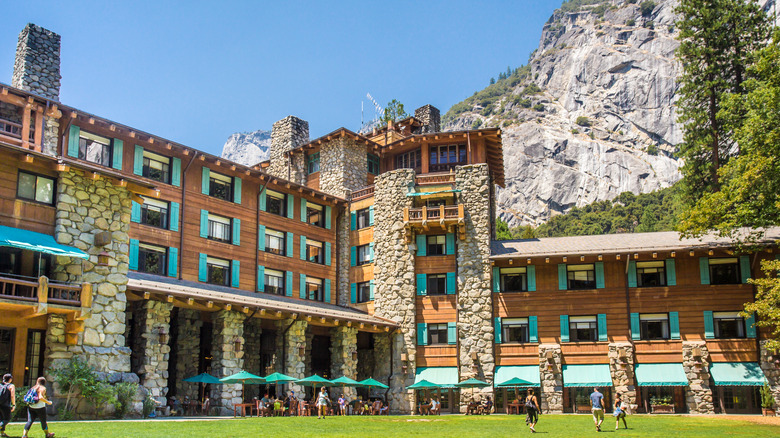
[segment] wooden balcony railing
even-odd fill
[[[374,185],[370,185],[360,189],[353,192],[350,197],[350,201],[354,201],[367,198],[374,195]]]
[[[8,299],[40,304],[47,303],[78,307],[91,307],[92,297],[91,285],[87,283],[76,285],[50,282],[44,275],[37,279],[24,278],[8,276],[0,276],[0,299]]]
[[[428,185],[434,185],[451,184],[455,183],[455,174],[452,172],[446,172],[442,173],[432,173],[420,175],[416,175],[416,184],[421,186]]]
[[[442,205],[434,208],[420,207],[422,208],[405,208],[404,213],[404,222],[409,225],[413,225],[418,224],[424,227],[428,226],[430,221],[436,222],[443,226],[463,223],[464,219],[464,210],[463,205],[458,205],[446,206]]]
[[[18,139],[21,139],[22,131],[22,125],[5,119],[0,118],[0,134],[1,134]]]

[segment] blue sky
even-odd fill
[[[408,113],[429,102],[443,111],[487,85],[491,76],[525,63],[538,42],[542,26],[563,0],[467,1],[341,1],[337,2],[261,1],[59,1],[13,0],[13,5],[4,9],[3,25],[0,29],[0,82],[10,83],[18,32],[30,21],[62,35],[62,103],[217,155],[230,133],[271,128],[273,122],[291,114],[309,121],[312,139],[340,127],[360,129],[362,100],[365,104],[365,119],[374,117],[367,91],[383,106],[393,98],[403,102]]]

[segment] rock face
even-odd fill
[[[678,161],[671,155],[683,134],[674,112],[680,67],[674,56],[678,45],[674,25],[676,0],[658,0],[653,11],[643,16],[638,2],[631,4],[621,0],[605,0],[602,4],[557,10],[544,27],[538,49],[534,52],[521,80],[515,82],[495,102],[475,97],[457,105],[445,117],[445,131],[492,126],[502,127],[507,188],[499,191],[499,215],[513,224],[538,224],[573,207],[613,198],[623,191],[642,193],[670,186],[680,178]]]
[[[263,161],[268,160],[270,156],[271,136],[270,131],[258,130],[257,131],[242,133],[233,133],[227,140],[223,146],[221,157],[244,165],[251,166]]]

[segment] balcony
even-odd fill
[[[451,172],[434,173],[424,174],[416,176],[416,185],[420,186],[433,185],[438,185],[455,184],[455,176],[454,172],[450,171]]]
[[[20,301],[37,304],[53,304],[74,307],[90,307],[92,298],[91,285],[86,283],[82,285],[73,285],[61,283],[50,282],[47,277],[34,278],[4,275],[0,277],[0,299]]]
[[[374,185],[371,185],[352,192],[350,197],[350,201],[355,201],[367,198],[373,196],[374,192]]]
[[[424,206],[419,208],[404,208],[404,224],[407,230],[407,239],[411,240],[412,230],[417,229],[421,229],[427,231],[432,228],[440,228],[446,230],[457,227],[458,233],[461,239],[465,237],[465,218],[463,204],[447,206],[443,205],[433,208],[429,208]]]

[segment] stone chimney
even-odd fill
[[[12,86],[53,100],[59,100],[59,94],[61,82],[60,61],[61,37],[56,33],[30,23],[20,33],[18,41],[12,81]]]
[[[302,154],[297,154],[291,163],[287,152],[309,141],[309,127],[308,122],[294,116],[288,116],[273,124],[271,136],[270,157],[270,165],[267,170],[269,174],[301,184],[304,182],[305,176],[304,158]]]
[[[440,110],[429,104],[415,110],[415,118],[422,122],[421,133],[425,133],[440,132]]]

